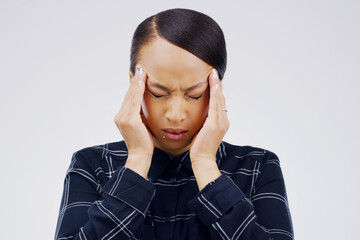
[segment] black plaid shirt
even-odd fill
[[[56,240],[65,239],[150,239],[197,239],[293,239],[293,230],[284,181],[278,157],[271,151],[250,146],[236,146],[223,141],[217,151],[216,161],[222,175],[199,191],[191,166],[189,151],[175,158],[155,147],[147,180],[124,166],[127,158],[127,150],[124,140],[82,149],[74,153],[65,178],[63,193],[55,236]]]

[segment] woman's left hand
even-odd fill
[[[218,77],[217,71],[214,68],[212,72],[209,76],[210,95],[208,115],[202,127],[199,132],[195,135],[191,143],[190,152],[190,158],[193,166],[196,165],[211,161],[215,162],[216,158],[216,154],[219,146],[230,125],[227,115],[225,100],[222,90],[223,90],[223,86]]]

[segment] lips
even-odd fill
[[[187,130],[181,129],[176,129],[168,128],[166,129],[161,129],[164,131],[164,135],[163,138],[169,140],[174,141],[178,141],[184,138],[186,134]]]
[[[173,134],[180,134],[188,131],[184,129],[179,129],[165,128],[167,129],[163,129],[163,131]]]

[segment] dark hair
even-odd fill
[[[226,71],[227,57],[226,46],[223,32],[218,24],[210,17],[202,13],[193,10],[180,8],[176,8],[163,11],[149,17],[139,24],[134,33],[132,41],[130,59],[130,70],[134,75],[136,65],[139,58],[140,51],[143,46],[150,43],[158,37],[164,38],[171,43],[188,51],[207,63],[218,71],[220,80],[222,80]]]

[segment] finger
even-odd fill
[[[229,122],[228,117],[226,104],[225,97],[223,91],[223,85],[221,82],[221,87],[219,91],[218,92],[219,105],[221,113],[220,113],[223,124],[226,126],[226,131],[229,127]]]
[[[139,90],[140,83],[142,74],[144,73],[142,69],[143,68],[137,67],[135,73],[135,74],[130,80],[130,85],[128,91],[128,96],[131,97]]]
[[[144,80],[140,78],[139,72],[137,67],[137,69],[134,76],[132,76],[130,80],[130,84],[128,89],[123,100],[121,108],[115,117],[118,120],[119,117],[126,118],[128,119],[133,117],[140,113],[141,106],[140,105],[138,109],[136,105],[135,105],[137,101],[135,100],[136,98],[136,92],[142,92],[141,87],[139,84],[139,79]]]
[[[128,92],[126,96],[126,109],[124,109],[130,116],[139,115],[141,111],[141,102],[142,102],[145,89],[145,84],[147,76],[145,72],[143,71],[141,67],[136,70],[135,75],[131,80],[130,85]]]
[[[221,82],[219,82],[219,87],[217,92],[218,96],[218,101],[219,115],[220,121],[223,126],[225,126],[225,130],[227,131],[227,128],[228,130],[230,124],[228,118],[226,103],[225,98],[223,91],[223,83]]]
[[[135,85],[134,87],[133,104],[133,108],[135,112],[136,110],[136,114],[139,114],[141,111],[141,105],[144,95],[147,77],[147,75],[144,70],[140,67],[138,71],[137,72],[137,79],[132,83]]]
[[[134,84],[138,78],[138,71],[136,70],[134,75],[130,77],[130,83],[123,100],[121,110],[123,111],[121,112],[126,112],[128,110],[128,106],[132,106],[131,105],[132,96],[134,95],[134,91],[136,87],[136,84]]]
[[[218,74],[216,70],[214,70],[214,76],[216,83],[217,87],[216,88],[216,98],[217,108],[216,113],[218,124],[223,122],[223,112],[224,107],[223,109],[222,94],[222,84],[220,80],[219,79]]]
[[[225,131],[227,131],[229,124],[227,116],[225,100],[225,98],[223,94],[223,85],[218,76],[214,74],[214,78],[216,79],[216,83],[218,87],[216,89],[216,103],[217,107],[216,114],[216,125],[219,126],[223,126]]]
[[[209,76],[210,97],[209,103],[209,107],[208,116],[212,117],[213,118],[217,113],[218,109],[217,96],[217,88],[219,87],[217,81],[217,73],[215,69],[214,68],[212,72]]]
[[[218,105],[219,109],[222,113],[226,113],[227,112],[223,110],[226,110],[225,97],[224,99],[223,89],[223,85],[219,80],[219,86],[220,86],[217,91],[218,99]]]

